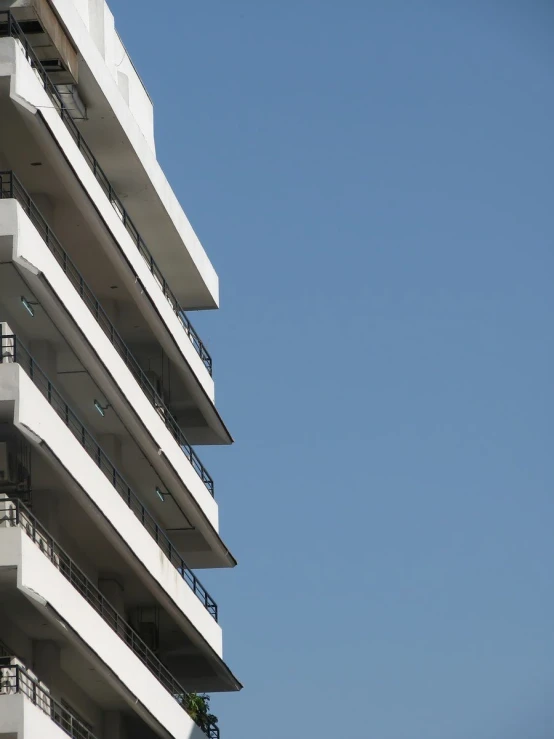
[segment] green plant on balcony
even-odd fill
[[[207,730],[211,726],[217,725],[218,720],[216,716],[209,711],[210,696],[206,694],[189,693],[186,698],[185,703],[187,711],[191,717],[203,730]]]

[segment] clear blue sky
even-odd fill
[[[221,311],[192,316],[214,355],[218,404],[236,439],[234,448],[199,449],[216,480],[224,538],[240,561],[237,570],[203,574],[221,608],[226,658],[246,687],[241,694],[214,697],[224,739],[551,739],[554,735],[554,342],[554,44],[554,4],[537,0],[342,0],[165,0],[110,0],[120,32],[156,104],[157,154],[221,278]]]

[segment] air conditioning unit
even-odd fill
[[[13,455],[10,454],[9,450],[9,446],[7,442],[0,442],[0,487],[15,484],[13,464]]]

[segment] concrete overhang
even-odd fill
[[[79,122],[81,131],[165,276],[183,308],[187,310],[217,308],[219,303],[219,284],[217,275],[161,168],[153,151],[110,72],[103,57],[72,0],[49,0],[73,48],[77,49],[79,76],[78,92],[87,109],[87,119]],[[0,8],[12,8],[16,14],[35,0],[0,0]]]

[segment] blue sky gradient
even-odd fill
[[[222,311],[190,315],[214,357],[218,405],[236,440],[234,448],[199,449],[216,481],[223,536],[241,564],[236,570],[201,574],[220,606],[227,661],[246,686],[242,694],[213,697],[224,739],[550,739],[554,734],[553,338],[554,58],[554,5],[545,1],[284,0],[183,1],[110,0],[119,30],[155,103],[158,157],[221,278]]]

